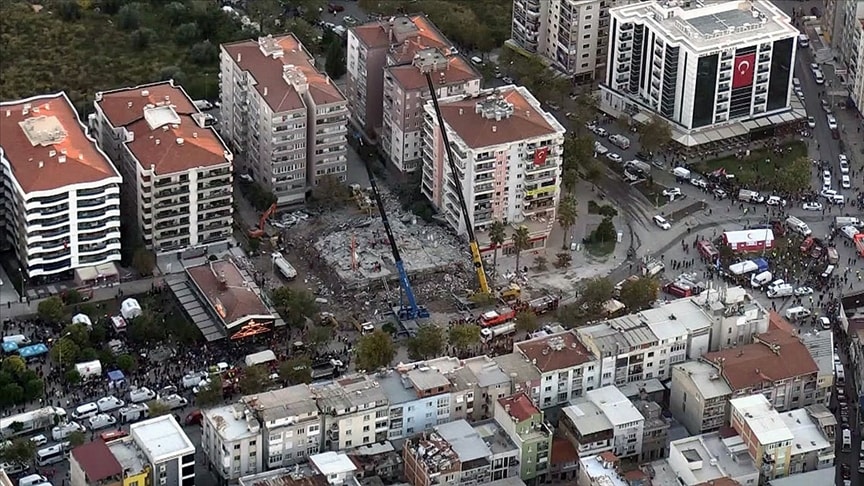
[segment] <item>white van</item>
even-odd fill
[[[615,134],[608,137],[610,143],[611,143],[624,150],[628,149],[630,146],[630,141],[626,136]]]
[[[134,389],[129,392],[129,396],[130,402],[135,404],[150,401],[156,398],[156,393],[146,387],[140,387]]]
[[[809,38],[807,34],[800,34],[798,37],[798,41],[799,47],[804,48],[805,48],[809,47],[810,43],[810,42]]]
[[[477,66],[481,66],[483,65],[483,61],[480,57],[476,56],[474,56],[470,58],[471,63]]]
[[[118,413],[122,423],[130,423],[149,418],[149,407],[145,404],[134,404],[120,409]]]
[[[19,479],[18,484],[20,486],[32,486],[43,483],[47,482],[49,480],[45,476],[38,474],[32,474],[27,476],[26,476]]]
[[[785,312],[785,317],[790,320],[795,320],[808,317],[811,315],[811,311],[801,306],[797,306],[789,308]]]
[[[78,420],[85,419],[92,417],[99,413],[99,409],[98,405],[94,402],[90,402],[82,405],[78,407],[73,411],[71,415],[74,419]]]
[[[843,429],[842,434],[842,445],[841,452],[849,452],[852,446],[851,437],[851,429]]]
[[[854,226],[848,225],[850,226],[845,226],[840,229],[841,234],[842,234],[849,239],[852,240],[859,232],[858,228]]]
[[[55,441],[60,441],[65,439],[74,432],[84,432],[85,428],[77,422],[69,422],[62,424],[58,425],[52,428],[52,439]]]
[[[808,225],[801,220],[793,216],[787,217],[786,223],[789,228],[794,231],[805,237],[810,236],[812,232]]]
[[[15,335],[5,336],[3,338],[3,343],[13,343],[19,346],[24,346],[30,344],[31,340],[25,336],[20,334]]]
[[[751,286],[754,288],[759,288],[768,283],[772,280],[773,276],[770,271],[765,271],[751,277]]]
[[[858,217],[842,216],[838,216],[834,218],[834,227],[840,228],[846,226],[861,226],[861,221]]]

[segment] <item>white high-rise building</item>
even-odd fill
[[[655,0],[611,9],[610,45],[606,74],[601,86],[600,109],[617,116],[627,114],[638,122],[646,122],[653,113],[669,121],[674,140],[688,147],[739,136],[767,136],[764,125],[774,126],[792,122],[807,116],[797,99],[792,101],[791,88],[799,31],[791,25],[789,17],[768,0],[753,0],[712,2],[671,0]]]
[[[544,111],[531,93],[523,87],[507,86],[494,90],[481,91],[477,97],[456,96],[440,99],[440,107],[469,214],[474,230],[482,231],[497,219],[508,224],[528,226],[533,246],[543,246],[554,221],[560,190],[561,162],[565,129],[552,115]],[[426,104],[423,143],[423,170],[421,191],[444,216],[449,224],[462,235],[467,231],[454,184],[441,131],[431,102]]]
[[[3,181],[0,191],[0,244],[14,251],[22,278],[29,280],[80,270],[74,277],[82,284],[94,284],[99,275],[116,275],[115,262],[120,260],[120,192],[121,176],[79,120],[72,102],[63,92],[14,101],[0,103],[0,171]]]

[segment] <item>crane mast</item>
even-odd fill
[[[461,182],[457,176],[457,169],[442,115],[440,109],[434,84],[431,75],[434,65],[420,66],[430,91],[431,98],[446,152],[448,165],[451,171],[453,183],[455,187],[468,236],[472,261],[477,277],[480,292],[484,294],[491,294],[480,251],[468,210]]]

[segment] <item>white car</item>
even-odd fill
[[[823,205],[821,203],[817,202],[805,202],[802,207],[804,210],[811,211],[820,211],[823,209]]]
[[[804,95],[803,90],[799,87],[797,87],[793,89],[795,93],[802,102],[804,101]]]
[[[654,223],[659,227],[664,230],[668,230],[672,228],[671,227],[670,223],[661,216],[657,215],[656,214],[653,218]]]
[[[794,295],[797,296],[805,296],[812,295],[814,291],[811,287],[801,286],[803,287],[799,287],[794,290]]]
[[[785,207],[787,201],[778,196],[771,196],[767,199],[766,204],[769,206],[776,206]]]
[[[842,175],[841,180],[841,187],[845,189],[851,189],[851,180],[849,175]]]
[[[819,192],[821,196],[827,199],[832,200],[838,195],[837,191],[829,188],[826,188]]]
[[[810,63],[810,68],[814,73],[817,71],[821,71],[820,65],[817,63]]]
[[[129,398],[132,403],[138,403],[147,402],[152,400],[156,398],[156,393],[150,389],[146,387],[138,387],[130,390],[129,394]]]
[[[99,414],[90,418],[88,421],[89,428],[94,431],[105,428],[114,426],[117,420],[115,417],[105,414]]]
[[[608,133],[604,128],[595,126],[592,130],[594,134],[600,137],[607,137]]]
[[[822,174],[822,178],[823,186],[825,186],[830,187],[832,180],[830,171],[826,170],[824,170]]]
[[[831,328],[831,322],[829,318],[825,317],[821,317],[820,316],[819,321],[823,330],[830,330]]]
[[[842,174],[848,174],[850,171],[850,166],[848,160],[848,159],[845,154],[840,154],[838,157],[839,160],[840,170]]]
[[[829,129],[833,130],[837,130],[838,126],[836,118],[831,114],[827,114],[826,117],[829,128]]]
[[[105,413],[121,408],[125,406],[125,402],[117,397],[111,396],[107,396],[97,400],[96,404],[100,412]]]
[[[811,116],[807,118],[807,123],[808,127],[812,129],[816,127],[816,122],[814,117]]]
[[[618,163],[622,162],[622,158],[619,154],[615,153],[609,152],[605,155],[608,160]]]
[[[825,80],[824,75],[821,70],[819,71],[814,72],[815,81],[817,85],[821,85],[824,84]]]
[[[703,188],[707,188],[707,182],[704,180],[700,178],[691,178],[689,182],[690,182],[690,184],[696,187]]]
[[[667,189],[662,192],[663,196],[668,197],[676,197],[681,195],[682,194],[681,189],[676,187],[677,188],[673,188]]]
[[[609,149],[605,147],[605,146],[598,142],[594,142],[594,152],[598,155],[604,155],[609,152]]]
[[[831,107],[830,102],[826,99],[822,98],[820,101],[822,109],[827,113],[831,113]]]

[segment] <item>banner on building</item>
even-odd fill
[[[541,165],[545,164],[548,156],[549,147],[542,147],[535,150],[533,160],[534,165]]]
[[[733,89],[745,87],[752,85],[756,59],[756,54],[754,53],[736,56],[734,61],[732,85]]]

